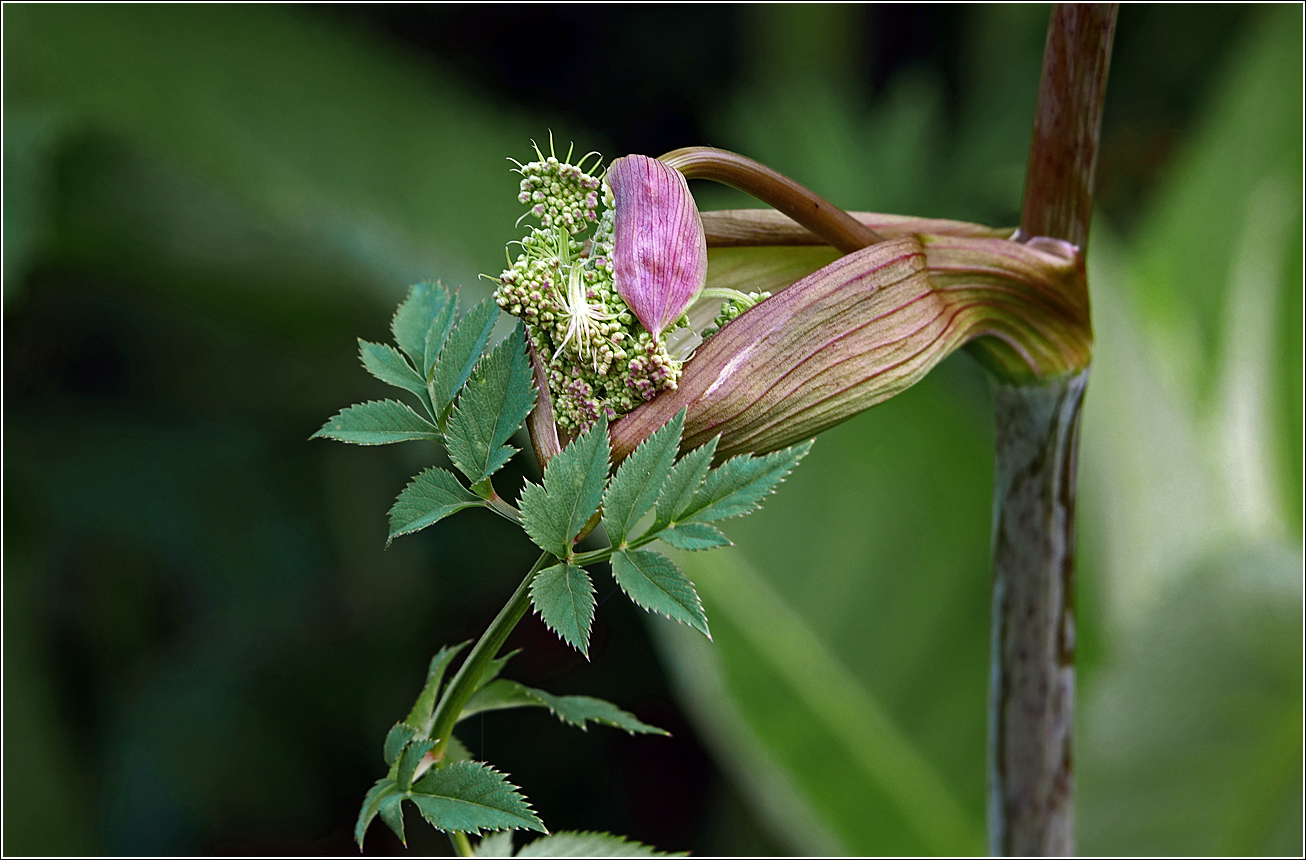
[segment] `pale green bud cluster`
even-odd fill
[[[735,319],[741,314],[763,300],[771,297],[771,292],[751,292],[746,294],[748,301],[731,298],[725,300],[720,311],[709,326],[704,330],[702,336],[705,341],[727,324]]]
[[[601,180],[581,168],[551,156],[519,167],[523,177],[519,202],[532,204],[528,213],[541,223],[519,242],[520,253],[499,278],[495,299],[501,309],[524,320],[538,357],[546,363],[555,419],[567,431],[581,432],[604,414],[610,420],[652,398],[660,391],[675,388],[681,364],[668,355],[664,343],[644,329],[614,288],[613,241],[614,212],[610,194],[605,193],[600,207]],[[594,229],[587,246],[582,235],[592,224]]]
[[[573,236],[584,231],[596,218],[600,180],[586,173],[578,166],[563,162],[552,156],[523,166],[518,171],[523,177],[520,184],[519,202],[531,204],[530,214],[538,218],[543,228],[562,226]]]

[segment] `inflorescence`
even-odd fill
[[[573,165],[552,155],[545,157],[536,147],[537,161],[517,166],[521,179],[519,201],[531,207],[523,217],[537,218],[539,224],[517,243],[522,251],[498,279],[495,299],[501,309],[524,320],[537,356],[546,364],[555,418],[559,426],[574,433],[587,429],[602,413],[611,420],[668,389],[675,389],[682,365],[668,354],[663,340],[646,331],[614,288],[612,196],[600,178],[585,170],[585,162],[594,155],[593,170],[602,162],[597,153],[590,153]]]

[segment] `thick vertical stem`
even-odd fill
[[[1067,377],[1016,386],[995,379],[996,456],[993,542],[994,592],[992,610],[988,793],[989,851],[995,855],[1069,855],[1074,849],[1073,717],[1075,704],[1073,583],[1075,484],[1080,413],[1088,369]],[[1055,6],[1049,27],[1026,177],[1020,235],[1058,237],[1086,249],[1091,218],[1092,185],[1116,12],[1115,5],[1067,4]]]
[[[1039,385],[993,384],[997,433],[993,547],[994,581],[990,692],[989,850],[994,855],[1067,855],[1073,852],[1073,716],[1075,700],[1073,589],[1075,483],[1080,411],[1087,375],[1086,371]]]

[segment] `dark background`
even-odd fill
[[[305,440],[330,415],[348,403],[386,395],[356,364],[354,337],[385,341],[389,314],[409,281],[436,275],[473,288],[476,271],[495,271],[515,213],[511,175],[495,166],[548,134],[613,156],[710,142],[767,159],[842,205],[1014,224],[1045,21],[974,6],[307,6],[250,10],[72,6],[51,10],[5,4],[4,533],[5,849],[7,853],[352,853],[351,830],[362,793],[381,774],[380,743],[388,726],[406,711],[433,650],[480,633],[534,556],[524,538],[485,512],[469,512],[383,550],[386,508],[410,474],[443,454],[422,444],[370,450]],[[507,674],[554,692],[600,695],[673,732],[673,739],[633,737],[599,727],[582,734],[531,711],[494,714],[465,723],[459,737],[521,784],[551,829],[603,829],[695,854],[789,852],[717,765],[673,694],[640,614],[599,575],[600,601],[589,664],[529,616],[509,644],[523,649]],[[1125,6],[1120,14],[1097,181],[1100,216],[1127,241],[1213,92],[1228,55],[1264,12],[1255,6]],[[900,169],[890,140],[842,188],[817,185],[821,167],[787,144],[786,115],[762,110],[812,81],[859,114],[912,117],[902,98],[938,105],[930,132],[901,146],[931,146],[927,170]],[[323,69],[323,87],[377,75],[375,113],[334,117],[329,92],[301,115],[276,98],[280,80],[314,81],[289,33],[342,44],[341,70]],[[407,86],[429,88],[449,113],[408,121]],[[439,201],[402,171],[430,160],[448,177]],[[410,850],[448,854],[448,842],[409,816]],[[398,853],[400,843],[378,823],[367,838],[367,853]],[[975,56],[1001,54],[1008,79],[975,76]],[[261,124],[286,132],[273,157],[260,156]],[[738,203],[733,193],[706,189],[705,208]],[[529,464],[513,461],[505,484],[512,490]],[[340,112],[364,98],[345,91]]]

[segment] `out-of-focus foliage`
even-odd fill
[[[840,205],[1014,224],[1047,18],[1040,6],[872,10],[871,20],[939,40],[923,64],[886,76],[904,45],[863,33],[857,7],[768,8],[740,14],[738,35],[720,10],[678,13],[686,38],[643,53],[608,43],[625,68],[575,110],[522,110],[336,16],[302,8],[14,6],[4,6],[5,608],[5,848],[14,853],[347,850],[356,807],[379,765],[376,744],[411,696],[436,646],[479,634],[535,554],[488,512],[469,512],[386,549],[385,511],[410,475],[439,458],[433,447],[379,452],[304,441],[339,404],[387,396],[355,363],[354,336],[385,342],[390,309],[411,282],[432,276],[484,296],[473,275],[497,269],[519,207],[506,160],[548,131],[611,155],[605,121],[703,108],[708,139],[661,140],[644,151],[702,142],[736,148],[790,173]],[[1301,386],[1300,9],[1168,11],[1126,5],[1121,14],[1103,154],[1103,212],[1089,253],[1098,345],[1085,414],[1081,507],[1080,849],[1108,853],[1298,852],[1301,847]],[[655,621],[655,638],[693,726],[670,706],[637,612],[601,585],[588,665],[533,621],[512,641],[521,680],[562,693],[600,694],[673,731],[673,740],[575,733],[525,714],[478,715],[464,724],[467,745],[511,771],[551,826],[616,831],[661,847],[710,853],[980,851],[988,626],[989,404],[984,375],[959,355],[906,394],[825,434],[766,511],[731,529],[739,548],[677,559],[700,587],[716,641]],[[645,68],[664,59],[697,94],[643,106],[611,105],[614,81],[631,100],[657,91]],[[712,778],[691,738],[700,732],[732,783]],[[739,39],[753,71],[746,82],[723,72]],[[448,851],[444,844],[410,827],[413,850]],[[524,477],[511,463],[500,476],[510,492]],[[713,189],[705,205],[747,202]],[[470,10],[432,11],[464,27]],[[1178,113],[1151,111],[1158,91]],[[373,834],[368,850],[397,850]]]

